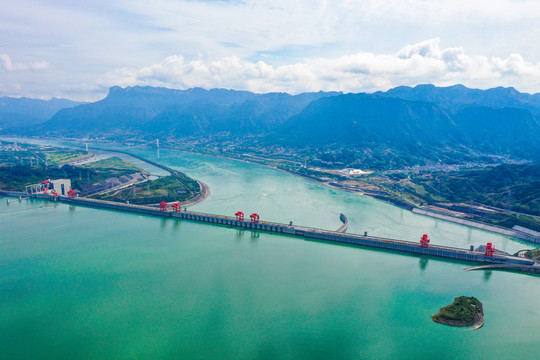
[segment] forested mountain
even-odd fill
[[[520,165],[504,164],[496,167],[483,169],[462,170],[451,174],[436,174],[431,178],[418,178],[413,180],[423,184],[429,184],[428,190],[436,189],[444,194],[451,202],[466,202],[471,200],[481,203],[501,208],[508,208],[509,205],[514,204],[511,210],[540,215],[540,162]]]
[[[482,106],[474,106],[466,107],[453,115],[437,104],[419,101],[410,101],[365,94],[347,94],[313,101],[299,114],[290,118],[282,127],[277,136],[279,143],[285,145],[295,144],[299,146],[316,146],[334,144],[347,145],[371,151],[398,151],[402,154],[418,155],[424,152],[429,158],[433,151],[440,151],[450,148],[458,150],[464,147],[482,151],[486,153],[509,154],[536,159],[540,157],[540,122],[528,110],[515,108],[493,108]]]
[[[477,149],[495,153],[501,153],[514,154],[524,158],[534,158],[536,159],[540,157],[540,123],[536,117],[528,110],[516,108],[493,108],[482,106],[470,106],[456,113],[453,118],[458,128],[463,135],[466,144]]]
[[[57,112],[62,109],[76,106],[82,103],[64,99],[60,99],[54,98],[48,101],[36,99],[24,98],[0,97],[0,129],[6,128],[31,125],[47,121]]]
[[[100,101],[60,111],[39,128],[32,130],[36,132],[64,135],[83,134],[87,136],[94,136],[98,133],[102,134],[113,133],[142,133],[157,136],[176,137],[195,136],[225,131],[252,132],[267,130],[286,121],[291,116],[299,112],[311,101],[322,97],[335,95],[338,93],[308,93],[294,96],[284,93],[257,94],[252,92],[218,89],[206,90],[199,88],[180,90],[136,86],[123,89],[118,87],[111,88],[108,96]]]
[[[472,105],[496,108],[514,108],[525,109],[536,115],[540,115],[540,93],[534,94],[520,93],[516,89],[499,87],[485,90],[475,89],[468,88],[462,85],[457,85],[446,87],[439,87],[429,84],[412,87],[401,86],[391,89],[386,92],[380,92],[374,93],[380,96],[398,98],[406,100],[423,101],[437,104],[452,113],[454,113]]]
[[[307,106],[301,113],[291,118],[283,127],[283,131],[287,132],[287,137],[293,137],[301,144],[326,144],[336,142],[386,144],[387,146],[399,142],[406,142],[412,146],[429,142],[440,145],[456,140],[459,136],[456,126],[447,114],[438,107],[430,103],[405,101],[399,99],[385,98],[364,94],[347,94],[314,101]]]

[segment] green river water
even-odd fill
[[[508,272],[463,272],[467,264],[333,244],[262,232],[241,231],[228,227],[33,200],[9,203],[0,200],[0,359],[397,359],[539,359],[540,321],[540,277]],[[341,211],[350,218],[349,231],[416,241],[424,232],[430,235],[432,242],[466,248],[492,241],[497,248],[511,253],[531,246],[512,239],[415,214],[373,199],[336,190],[268,168],[226,159],[161,150],[159,161],[152,150],[136,150],[138,154],[185,172],[209,185],[212,193],[207,200],[189,209],[231,215],[240,210],[259,213],[263,219],[336,230],[341,224],[338,217]],[[484,305],[486,324],[477,332],[433,323],[430,316],[460,295],[476,296]]]

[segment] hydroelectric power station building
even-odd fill
[[[26,196],[30,196],[36,194],[46,194],[54,192],[62,196],[66,196],[71,189],[71,179],[62,179],[52,180],[48,179],[38,184],[29,185],[25,187]]]

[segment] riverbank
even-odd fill
[[[181,207],[182,206],[188,206],[198,204],[206,200],[210,195],[210,187],[206,184],[201,181],[197,180],[196,180],[200,187],[201,191],[199,195],[192,199],[184,202],[180,202]]]
[[[540,237],[536,236],[529,231],[522,231],[518,225],[511,228],[503,227],[484,222],[457,217],[452,215],[450,211],[447,212],[435,211],[433,209],[425,208],[417,204],[408,202],[402,199],[389,197],[393,194],[386,194],[369,189],[364,190],[350,186],[341,185],[334,182],[321,179],[310,175],[284,169],[273,165],[267,164],[262,161],[263,157],[259,162],[256,157],[249,157],[241,158],[226,156],[222,154],[210,154],[202,152],[181,150],[193,154],[214,156],[220,158],[259,165],[276,170],[318,183],[328,187],[334,189],[366,196],[377,200],[386,202],[402,209],[425,216],[479,229],[486,231],[511,237],[535,244],[540,244]]]
[[[167,172],[171,175],[179,172],[167,166],[157,162],[150,160],[138,155],[125,151],[113,149],[99,149],[102,151],[113,153],[121,153],[161,169]],[[198,183],[200,190],[199,194],[193,198],[185,201],[177,201],[181,206],[187,206],[194,205],[200,203],[204,201],[209,197],[210,193],[210,187],[206,184],[199,180],[193,179]],[[175,201],[168,203],[174,203]]]
[[[540,237],[537,237],[529,231],[521,231],[518,227],[510,228],[503,227],[480,221],[457,217],[451,211],[443,209],[433,209],[419,205],[401,198],[396,194],[379,191],[375,188],[375,185],[366,184],[365,188],[360,188],[339,184],[330,180],[321,179],[315,176],[281,168],[277,166],[265,163],[265,161],[272,161],[272,159],[266,159],[262,157],[248,156],[241,158],[223,155],[224,154],[182,149],[178,149],[170,147],[162,147],[162,149],[181,151],[188,153],[200,155],[210,155],[215,157],[247,163],[260,165],[289,174],[293,175],[321,184],[334,189],[362,195],[391,204],[399,208],[422,214],[422,215],[480,229],[494,233],[505,235],[536,244],[540,243]],[[122,153],[140,160],[169,172],[174,170],[156,162],[144,159],[127,151],[112,149],[105,149],[95,148],[99,150]],[[289,160],[285,160],[279,159],[274,161],[285,164],[295,164],[299,166],[302,164]],[[202,202],[209,195],[202,196]]]

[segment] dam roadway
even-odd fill
[[[540,265],[531,259],[503,254],[496,253],[488,257],[484,252],[430,244],[428,247],[422,247],[420,243],[403,240],[378,237],[358,234],[344,233],[342,227],[336,231],[327,230],[310,227],[264,221],[253,222],[249,220],[239,220],[233,216],[228,216],[189,211],[171,211],[169,207],[164,211],[154,207],[141,205],[125,204],[86,198],[74,198],[58,196],[57,200],[64,203],[138,213],[164,217],[176,218],[244,229],[255,230],[286,234],[314,240],[383,249],[398,252],[437,257],[476,263],[480,265],[514,265],[509,267],[523,272],[540,273]],[[31,197],[55,201],[51,195],[37,194]],[[27,194],[4,191],[4,194],[10,196],[23,196]],[[340,216],[342,222],[348,222],[345,216]]]

